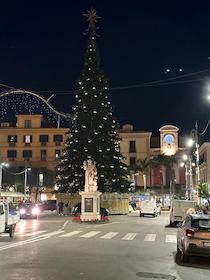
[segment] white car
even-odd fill
[[[160,205],[157,204],[155,200],[151,200],[149,201],[144,201],[141,203],[140,212],[140,217],[144,217],[146,215],[152,215],[153,217],[157,217],[159,213],[160,214],[161,213],[161,209]]]

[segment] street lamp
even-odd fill
[[[28,176],[28,171],[31,171],[31,168],[26,167],[24,171],[25,176],[24,177],[24,196],[26,199],[26,195],[27,191],[26,192],[27,188],[27,176],[28,178],[27,174]]]
[[[3,167],[7,167],[10,165],[7,163],[4,162],[0,163],[0,193],[2,190],[2,186],[3,172]]]

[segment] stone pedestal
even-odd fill
[[[102,193],[98,191],[94,191],[96,192],[82,192],[78,193],[81,195],[81,215],[80,217],[81,221],[90,221],[101,220],[100,209],[100,197]]]

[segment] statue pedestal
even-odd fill
[[[101,220],[100,209],[100,196],[102,193],[98,191],[94,191],[96,192],[82,192],[78,193],[81,195],[81,215],[80,217],[81,221],[90,221]]]

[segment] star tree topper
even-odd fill
[[[82,15],[86,17],[88,22],[89,22],[88,29],[88,31],[92,30],[90,31],[95,32],[96,28],[97,19],[101,18],[101,17],[97,15],[95,9],[91,8],[91,9],[86,11],[86,12],[87,13]]]

